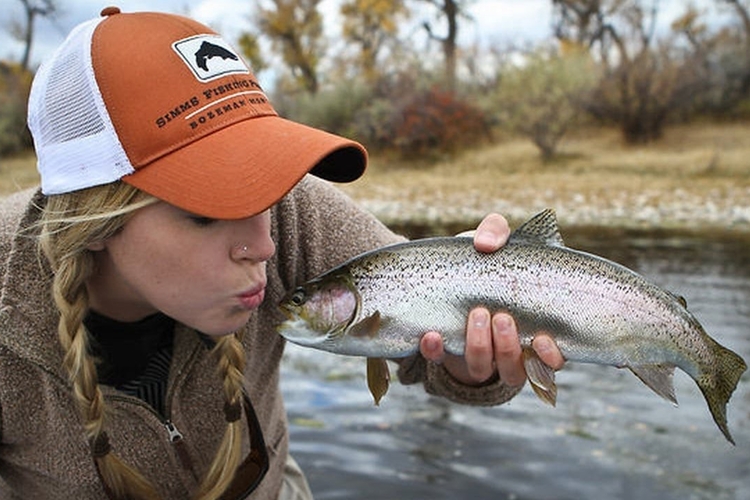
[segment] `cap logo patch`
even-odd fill
[[[249,70],[243,61],[230,45],[217,35],[200,35],[175,42],[172,46],[175,51],[199,81],[206,82],[231,74],[248,74]]]

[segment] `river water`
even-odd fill
[[[365,383],[365,360],[334,355],[289,345],[283,365],[282,385],[290,419],[292,452],[305,471],[317,500],[336,499],[598,500],[603,499],[663,500],[750,500],[750,375],[745,373],[728,407],[729,426],[737,445],[729,445],[713,422],[697,385],[679,369],[675,374],[675,389],[680,404],[677,408],[656,395],[627,370],[588,364],[568,363],[557,376],[559,392],[556,409],[542,404],[528,386],[508,404],[490,408],[460,406],[426,395],[418,386],[393,385],[379,407],[374,407]],[[689,307],[712,337],[750,362],[750,239],[732,234],[703,235],[582,230],[565,234],[568,246],[602,255],[634,269],[661,286],[687,298]]]

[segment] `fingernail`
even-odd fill
[[[496,332],[504,334],[507,333],[511,326],[511,319],[507,316],[503,314],[497,315],[493,318],[493,325]]]
[[[438,350],[440,346],[439,342],[436,338],[428,337],[426,340],[426,347],[430,352],[434,352]]]
[[[547,353],[547,352],[551,351],[551,341],[545,337],[535,338],[533,344],[534,350],[539,354]]]
[[[489,321],[489,314],[486,310],[481,309],[472,311],[472,322],[473,326],[477,329],[486,329],[488,325]]]

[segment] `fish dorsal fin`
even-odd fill
[[[531,243],[552,246],[565,246],[563,239],[559,231],[555,211],[552,209],[546,209],[533,217],[516,229],[511,235],[509,241]]]

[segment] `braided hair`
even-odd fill
[[[39,247],[53,271],[52,294],[60,316],[58,326],[59,341],[65,353],[63,362],[74,397],[84,422],[84,427],[98,471],[110,496],[118,499],[149,500],[160,498],[154,486],[136,469],[119,458],[111,446],[105,429],[106,404],[98,382],[96,362],[89,348],[90,336],[83,323],[90,304],[86,284],[94,272],[94,256],[89,247],[92,243],[101,242],[116,234],[137,210],[159,201],[125,183],[117,182],[64,194],[48,196],[41,213]],[[245,358],[239,333],[220,338],[214,347],[219,375],[223,381],[227,427],[215,457],[194,498],[201,500],[217,499],[228,487],[240,462],[242,430],[240,415],[243,373]]]

